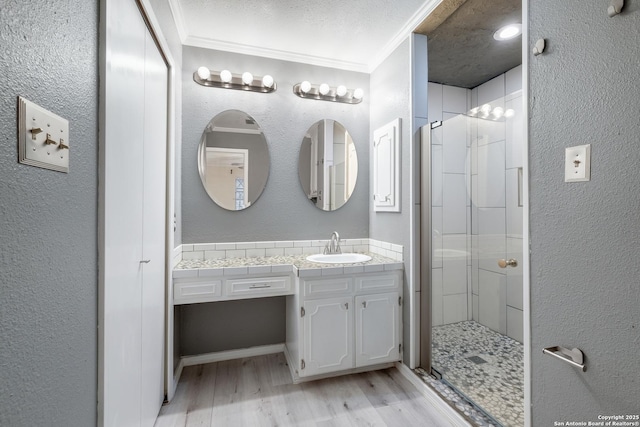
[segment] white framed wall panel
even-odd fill
[[[379,212],[400,212],[400,147],[401,141],[400,133],[401,119],[399,118],[391,122],[374,131],[373,151],[374,155],[373,173],[374,179],[373,189],[374,211]]]

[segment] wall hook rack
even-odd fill
[[[608,17],[612,17],[621,13],[621,11],[624,6],[624,0],[611,0],[607,12],[608,10]]]

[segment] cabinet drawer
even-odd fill
[[[303,285],[304,296],[308,298],[319,297],[324,297],[328,295],[339,295],[353,292],[352,291],[352,278],[336,277],[337,278],[312,280],[304,280]]]
[[[375,275],[370,277],[356,277],[356,291],[364,291],[371,292],[397,290],[400,284],[400,275],[396,273],[394,274]]]
[[[174,283],[174,303],[179,304],[193,302],[204,302],[222,296],[222,280],[210,280],[205,282],[201,281],[189,283]]]
[[[291,278],[287,276],[281,277],[251,278],[227,279],[225,285],[225,296],[233,298],[249,298],[258,296],[277,295],[283,295],[292,293]]]

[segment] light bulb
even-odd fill
[[[492,115],[497,119],[501,118],[502,117],[504,113],[504,109],[501,107],[495,107],[492,112]]]
[[[244,72],[242,75],[242,80],[245,85],[250,85],[253,81],[253,75],[249,72]]]
[[[363,97],[363,91],[361,88],[356,88],[353,94],[353,97],[356,99],[362,99]]]
[[[343,85],[341,85],[337,87],[336,94],[341,97],[345,96],[347,93],[347,88]]]
[[[474,116],[478,114],[479,108],[480,107],[475,107],[471,109],[468,114],[471,116]]]
[[[199,67],[197,71],[197,75],[203,80],[208,80],[211,74],[209,69],[207,67],[201,66],[203,67]]]
[[[304,81],[300,84],[300,88],[301,92],[306,93],[310,91],[311,87],[311,85],[309,81]]]
[[[330,90],[330,86],[327,84],[326,83],[322,83],[319,88],[319,93],[322,95],[326,95],[328,94]]]
[[[515,115],[515,111],[512,109],[508,109],[504,112],[504,116],[507,118],[510,118],[514,116]]]
[[[267,88],[271,88],[273,86],[274,82],[274,81],[273,77],[269,75],[265,75],[264,77],[263,75],[262,82],[263,86]]]
[[[232,78],[232,73],[228,70],[222,70],[220,74],[220,78],[222,82],[227,83],[231,82]]]
[[[486,114],[489,114],[491,111],[491,105],[489,104],[485,104],[480,107],[480,111]]]

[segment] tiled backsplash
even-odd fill
[[[180,261],[190,259],[214,259],[256,257],[316,254],[324,252],[323,251],[329,240],[302,240],[298,241],[278,241],[244,242],[213,243],[197,244],[184,244],[174,249],[173,266],[177,265]],[[345,239],[340,241],[340,246],[343,253],[352,252],[371,252],[398,261],[403,261],[403,246],[384,242],[373,239],[366,238],[364,239]]]

